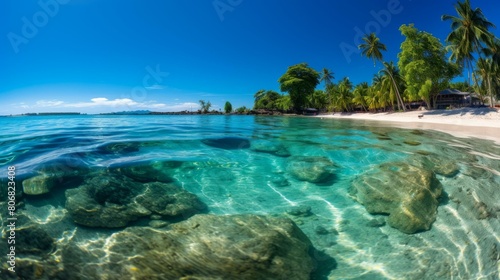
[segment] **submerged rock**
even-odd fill
[[[366,225],[369,227],[381,227],[385,225],[386,223],[384,219],[382,218],[378,218],[380,219],[372,219],[369,221],[368,221]]]
[[[437,156],[436,154],[432,156],[428,156],[416,157],[414,162],[413,160],[414,165],[418,166],[422,168],[431,170],[435,173],[447,177],[452,177],[458,174],[460,170],[458,165],[453,161],[449,159]]]
[[[256,140],[251,142],[251,149],[254,151],[258,152],[267,153],[282,157],[289,157],[290,153],[286,147],[282,144],[271,141],[265,140]]]
[[[62,261],[70,276],[85,275],[90,279],[232,279],[310,279],[315,264],[310,254],[313,248],[311,243],[301,230],[289,219],[251,215],[239,215],[219,216],[202,214],[194,216],[187,220],[170,226],[170,230],[156,229],[145,227],[131,227],[114,234],[106,240],[101,240],[100,243],[87,246],[71,242],[62,249]],[[105,255],[110,258],[98,258]]]
[[[334,175],[335,166],[333,162],[326,157],[314,156],[295,156],[288,159],[287,172],[297,179],[303,181],[307,181],[313,183],[322,183],[332,179]]]
[[[425,135],[425,133],[421,130],[413,130],[409,133],[416,135],[420,135],[418,136],[422,135]]]
[[[277,176],[271,180],[271,182],[274,186],[279,187],[285,187],[290,186],[290,182],[285,178],[280,176]]]
[[[139,151],[140,143],[138,142],[117,142],[115,143],[109,143],[102,146],[98,148],[98,151],[104,154],[124,154],[131,153]]]
[[[319,235],[326,235],[330,233],[331,232],[322,226],[316,226],[315,229],[315,233]]]
[[[149,164],[145,164],[116,168],[115,172],[122,174],[136,181],[145,182],[157,182],[170,183],[176,181],[172,178],[172,174],[174,169],[182,166],[182,162],[178,161],[168,161],[164,162],[157,162]]]
[[[166,221],[158,220],[153,220],[149,222],[149,226],[155,228],[162,228],[168,226],[170,223]]]
[[[297,206],[293,207],[286,211],[287,214],[294,216],[301,217],[305,217],[313,215],[311,207],[306,205],[299,205],[301,206]]]
[[[17,253],[27,253],[35,255],[44,255],[49,253],[53,250],[54,246],[54,241],[44,229],[34,225],[30,225],[32,226],[23,227],[16,229],[15,234],[15,240],[17,244],[20,244],[20,246],[16,246]]]
[[[249,140],[245,138],[235,137],[223,137],[225,138],[207,139],[202,139],[204,140],[200,141],[206,145],[217,148],[226,149],[226,150],[245,149],[250,148],[250,142]]]
[[[45,163],[41,168],[37,169],[35,175],[22,181],[22,193],[29,195],[41,195],[46,194],[57,188],[65,188],[80,184],[84,175],[88,173],[89,169],[81,158],[71,155],[65,155],[53,160],[51,160]]]
[[[180,217],[186,218],[196,213],[203,211],[206,207],[196,196],[173,184],[167,184],[158,182],[150,183],[142,183],[133,181],[125,176],[112,174],[100,174],[101,176],[94,177],[88,180],[81,186],[75,189],[66,190],[66,208],[73,219],[75,223],[92,227],[105,227],[109,228],[124,227],[129,223],[143,217],[153,215],[160,215],[167,218]]]
[[[438,200],[442,191],[442,187],[432,171],[413,166],[402,162],[388,163],[380,165],[377,169],[370,170],[359,177],[354,181],[351,189],[351,193],[357,201],[364,205],[367,211],[372,214],[389,214],[387,222],[391,226],[405,233],[414,233],[418,231],[426,230],[430,229],[431,225],[435,220],[437,212]]]
[[[30,195],[39,195],[49,193],[51,189],[55,187],[60,178],[56,176],[42,175],[39,175],[23,180],[22,184],[24,193]]]
[[[408,139],[406,140],[404,140],[403,144],[404,143],[411,146],[417,146],[421,145],[421,143],[417,141]]]

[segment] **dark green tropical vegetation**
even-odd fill
[[[260,90],[254,95],[255,101],[254,109],[258,110],[259,109],[275,110],[278,109],[278,104],[277,106],[276,101],[280,99],[281,95],[278,93],[274,91],[270,90],[266,91],[267,90]]]
[[[228,114],[232,112],[232,105],[228,100],[225,104],[224,109],[225,113]]]
[[[459,68],[456,63],[449,62],[446,56],[447,53],[444,47],[438,39],[429,33],[417,30],[413,25],[402,25],[400,30],[405,39],[401,46],[401,51],[398,56],[398,67],[406,85],[405,95],[410,100],[424,100],[430,109],[436,102],[437,96],[439,92],[449,87],[449,81],[454,77],[460,74]]]
[[[307,103],[309,103],[316,87],[319,83],[320,74],[305,63],[301,63],[296,65],[290,66],[285,74],[279,78],[280,88],[282,92],[286,92],[289,94],[291,101],[291,106],[297,111],[301,110]]]
[[[210,109],[212,105],[210,101],[200,100],[199,99],[200,109],[202,113],[207,113]]]
[[[432,34],[418,29],[413,24],[403,25],[399,28],[403,38],[397,61],[384,61],[383,53],[388,47],[373,33],[365,35],[359,47],[363,56],[372,60],[377,71],[371,81],[353,85],[348,77],[342,77],[336,84],[334,74],[330,69],[324,68],[319,72],[304,63],[290,66],[278,80],[282,94],[271,90],[259,90],[255,95],[254,109],[261,109],[285,112],[301,112],[306,108],[315,108],[320,110],[333,112],[407,110],[412,103],[426,104],[429,109],[435,108],[439,92],[448,88],[477,93],[482,101],[494,106],[496,99],[500,98],[500,40],[490,30],[496,26],[488,20],[480,8],[473,8],[469,0],[459,0],[455,5],[456,15],[442,15],[443,22],[451,22],[450,31],[444,44]],[[464,72],[468,73],[463,82],[452,82]],[[315,88],[322,83],[324,89]]]
[[[244,106],[240,107],[239,107],[234,111],[241,114],[246,113],[248,113],[250,110]]]

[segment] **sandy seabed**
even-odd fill
[[[316,116],[322,118],[347,119],[351,119],[369,121],[381,121],[396,127],[425,129],[441,131],[457,137],[473,137],[492,140],[500,145],[500,113],[499,109],[491,108],[460,108],[462,109],[444,110],[429,110],[392,113],[339,113]]]

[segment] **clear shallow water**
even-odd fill
[[[277,214],[288,216],[296,223],[318,249],[335,259],[336,265],[327,275],[333,279],[499,279],[500,227],[500,147],[491,142],[478,139],[458,139],[443,133],[384,127],[376,123],[289,117],[220,116],[70,116],[64,117],[25,117],[0,119],[3,127],[0,157],[2,180],[6,177],[7,166],[15,165],[19,192],[22,180],[44,173],[73,173],[75,178],[63,182],[46,194],[36,196],[25,195],[17,199],[25,203],[17,212],[40,224],[58,243],[63,244],[74,237],[82,241],[104,237],[117,230],[106,230],[77,226],[67,216],[64,191],[82,185],[79,170],[103,170],[137,166],[159,166],[163,162],[172,162],[165,174],[208,206],[208,212],[216,215],[247,213],[268,215]],[[433,158],[443,166],[451,165],[457,170],[446,176],[436,175],[444,190],[435,220],[430,230],[408,235],[388,225],[386,215],[370,215],[362,204],[357,202],[350,191],[354,182],[385,163],[408,164],[429,169],[434,167],[425,162]],[[315,183],[301,180],[291,174],[290,165],[299,157],[331,160],[332,176]],[[208,145],[206,141],[224,137],[238,137],[249,141],[249,149],[244,142],[219,148]],[[292,215],[296,206],[310,207],[311,216]],[[259,145],[272,148],[270,153],[254,149]],[[56,249],[52,257],[60,258]]]

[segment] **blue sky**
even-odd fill
[[[347,1],[325,0],[178,0],[49,0],[31,1],[3,0],[0,4],[0,97],[3,101],[0,114],[13,114],[31,112],[73,111],[91,113],[137,110],[175,111],[198,108],[198,99],[208,100],[218,109],[228,100],[236,107],[253,105],[253,94],[260,89],[279,90],[278,79],[290,65],[306,62],[318,71],[325,67],[334,71],[336,80],[347,76],[356,84],[363,81],[371,81],[372,77],[380,68],[364,57],[356,50],[361,32],[376,32],[388,48],[383,59],[395,61],[403,38],[398,29],[400,25],[411,23],[443,40],[450,31],[450,22],[441,22],[441,14],[454,14],[454,0],[353,0]],[[472,6],[481,8],[489,20],[500,26],[500,2],[488,0],[472,0]]]

